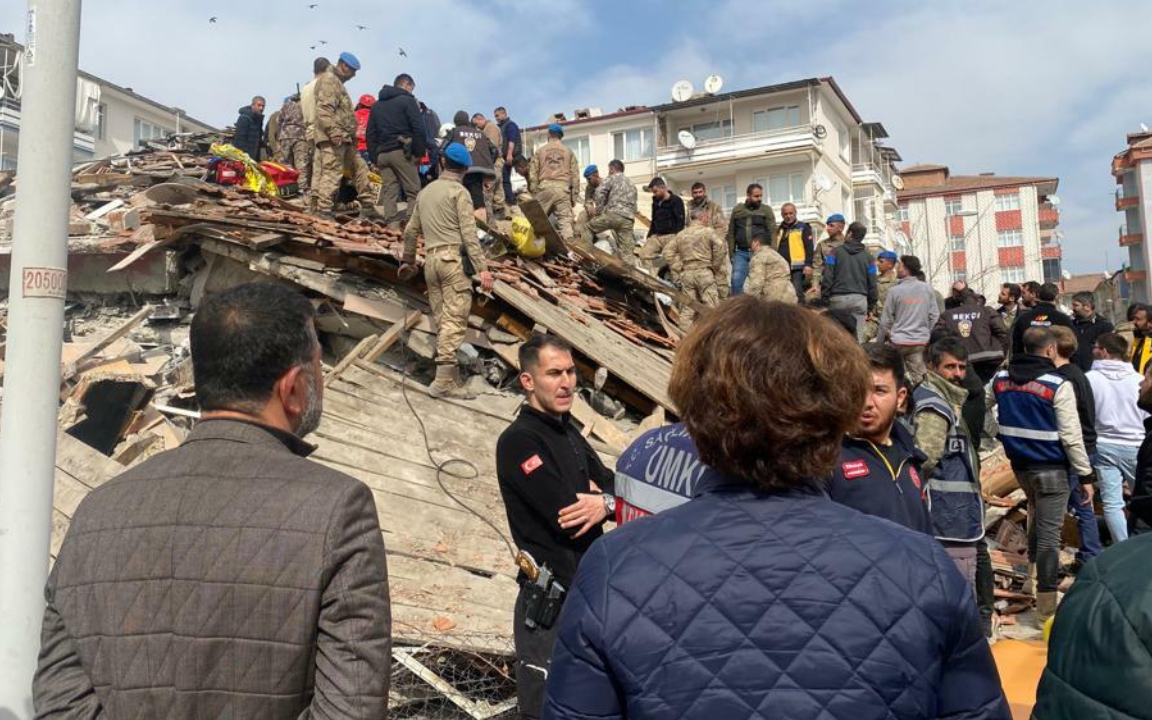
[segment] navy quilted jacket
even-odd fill
[[[747,485],[707,478],[691,502],[652,517],[639,519],[599,539],[585,556],[564,610],[549,682],[545,719],[674,718],[720,720],[771,718],[836,720],[907,719],[1010,719],[1010,715],[970,590],[943,549],[934,539],[832,502],[823,495],[757,493]]]

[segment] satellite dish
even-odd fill
[[[825,192],[830,191],[834,186],[833,181],[824,174],[817,174],[814,178],[814,182],[816,186],[820,191]]]
[[[678,134],[678,140],[681,146],[690,151],[695,148],[697,141],[696,137],[688,130],[681,130]]]
[[[704,86],[705,91],[711,94],[716,94],[723,88],[723,80],[721,76],[714,74],[708,77],[705,81]]]
[[[1140,127],[1142,132],[1149,132],[1150,130],[1147,124],[1143,123],[1140,123]]]
[[[688,80],[680,80],[672,87],[672,97],[675,102],[683,102],[689,100],[694,93],[694,87]]]
[[[1060,205],[1060,198],[1056,195],[1050,195],[1048,198],[1048,202],[1054,207]]]
[[[896,190],[901,191],[905,189],[905,183],[901,177],[897,175],[894,175],[892,181],[893,186]]]
[[[827,137],[827,130],[825,126],[818,124],[813,127],[813,133],[816,138],[821,140]]]

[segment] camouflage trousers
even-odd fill
[[[316,212],[332,212],[335,195],[339,189],[346,168],[349,172],[361,203],[372,203],[369,173],[366,163],[357,151],[355,145],[350,142],[337,147],[326,141],[317,143],[314,158],[314,190],[313,197]]]
[[[544,181],[534,195],[535,199],[539,202],[545,213],[555,215],[559,235],[566,241],[574,239],[574,210],[570,190],[565,184],[557,181]]]
[[[472,305],[471,280],[464,274],[459,249],[442,247],[427,252],[424,272],[430,304],[437,326],[437,348],[435,361],[437,365],[456,365],[458,351],[464,340]]]
[[[710,269],[695,269],[693,270],[685,270],[680,277],[681,286],[684,293],[705,307],[716,307],[720,302],[719,291],[715,275]],[[680,308],[680,324],[685,330],[689,328],[697,317],[697,310],[690,305],[686,304]]]
[[[597,234],[610,230],[613,232],[613,245],[615,254],[629,266],[636,266],[636,245],[634,231],[634,221],[612,212],[605,212],[590,219],[585,226],[584,237],[590,242],[594,242]]]
[[[494,214],[501,217],[507,216],[507,210],[501,180],[505,162],[503,158],[497,158],[495,162],[494,169],[496,176],[494,181],[491,182],[485,181],[484,192],[486,203]]]
[[[301,191],[308,190],[310,181],[313,152],[312,143],[304,138],[286,140],[282,145],[276,161],[300,171],[298,186]]]
[[[646,269],[654,275],[665,265],[663,254],[664,249],[671,240],[677,236],[674,235],[654,235],[647,238],[644,244],[639,251],[641,266]]]

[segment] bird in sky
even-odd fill
[[[357,29],[362,31],[365,30],[370,29],[366,26],[360,25],[356,25]]]
[[[316,9],[318,6],[318,4],[311,4],[307,7],[309,7],[309,9]]]
[[[315,45],[311,45],[310,48],[311,50],[315,50],[317,46]]]
[[[218,18],[215,16],[209,18],[209,24],[213,24],[217,23]]]
[[[409,57],[403,48],[399,48],[399,55],[402,57]]]
[[[327,45],[328,43],[328,42],[324,40],[321,40],[317,42],[321,45]]]

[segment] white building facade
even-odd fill
[[[1152,132],[1128,134],[1128,148],[1113,158],[1112,171],[1118,186],[1115,202],[1116,210],[1123,215],[1118,234],[1118,244],[1128,250],[1128,268],[1123,276],[1130,288],[1130,301],[1144,303],[1152,301],[1148,277],[1149,268],[1152,264],[1152,255],[1148,243],[1152,213]]]

